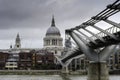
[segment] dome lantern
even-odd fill
[[[60,36],[61,35],[59,30],[55,25],[54,15],[53,17],[52,15],[51,27],[49,28],[48,29],[46,33],[46,36],[52,35],[53,37],[55,35]]]

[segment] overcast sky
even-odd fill
[[[0,49],[7,48],[5,49],[9,48],[9,47],[10,44],[14,45],[16,34],[19,33],[21,38],[22,43],[22,47],[29,48],[42,48],[43,46],[43,39],[45,36],[46,30],[50,27],[52,15],[54,14],[56,25],[60,30],[62,37],[64,37],[64,33],[65,29],[70,29],[68,28],[74,27],[81,24],[83,22],[84,22],[101,11],[106,8],[106,4],[107,5],[114,2],[116,0],[0,0]]]

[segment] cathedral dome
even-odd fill
[[[60,36],[60,32],[58,28],[56,26],[55,28],[55,23],[54,18],[53,16],[52,21],[50,29],[49,27],[46,33],[46,36],[51,35],[56,35]]]
[[[46,36],[49,35],[60,35],[60,32],[58,28],[56,27],[50,27],[47,31]]]

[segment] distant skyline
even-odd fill
[[[18,32],[20,35],[20,36],[22,44],[21,44],[23,48],[42,48],[43,46],[43,39],[45,36],[47,30],[51,25],[52,15],[54,15],[56,24],[56,27],[59,28],[60,31],[63,38],[65,34],[64,33],[65,29],[68,29],[76,26],[86,21],[101,11],[106,8],[107,5],[112,3],[117,0],[0,0],[0,41],[0,49],[8,49],[11,44],[14,45],[16,36]],[[118,17],[114,17],[113,15],[112,19],[119,22]]]

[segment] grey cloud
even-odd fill
[[[79,20],[81,21],[87,18],[91,14],[95,14],[97,12],[97,8],[98,10],[100,9],[106,6],[103,6],[113,1],[111,0],[91,0],[93,1],[89,0],[0,0],[0,28],[16,28],[20,26],[15,24],[22,24],[20,25],[28,24],[28,26],[21,26],[22,28],[25,27],[33,27],[33,26],[29,26],[29,24],[34,24],[34,25],[35,28],[37,23],[38,24],[42,27],[47,21],[48,23],[50,19],[52,14],[55,14],[56,18],[60,19],[61,21],[59,23],[63,24],[62,23],[62,21],[65,21],[65,22],[73,20]]]
[[[46,30],[50,27],[51,19],[51,18],[54,13],[56,24],[56,25],[60,30],[63,37],[65,29],[73,27],[78,25],[87,20],[91,17],[95,15],[104,9],[105,9],[106,5],[107,5],[115,1],[116,0],[0,0],[0,36],[0,40],[13,40],[18,32],[20,33],[23,40],[27,40],[34,39],[42,41],[42,39],[45,35]],[[32,42],[34,42],[33,40]]]

